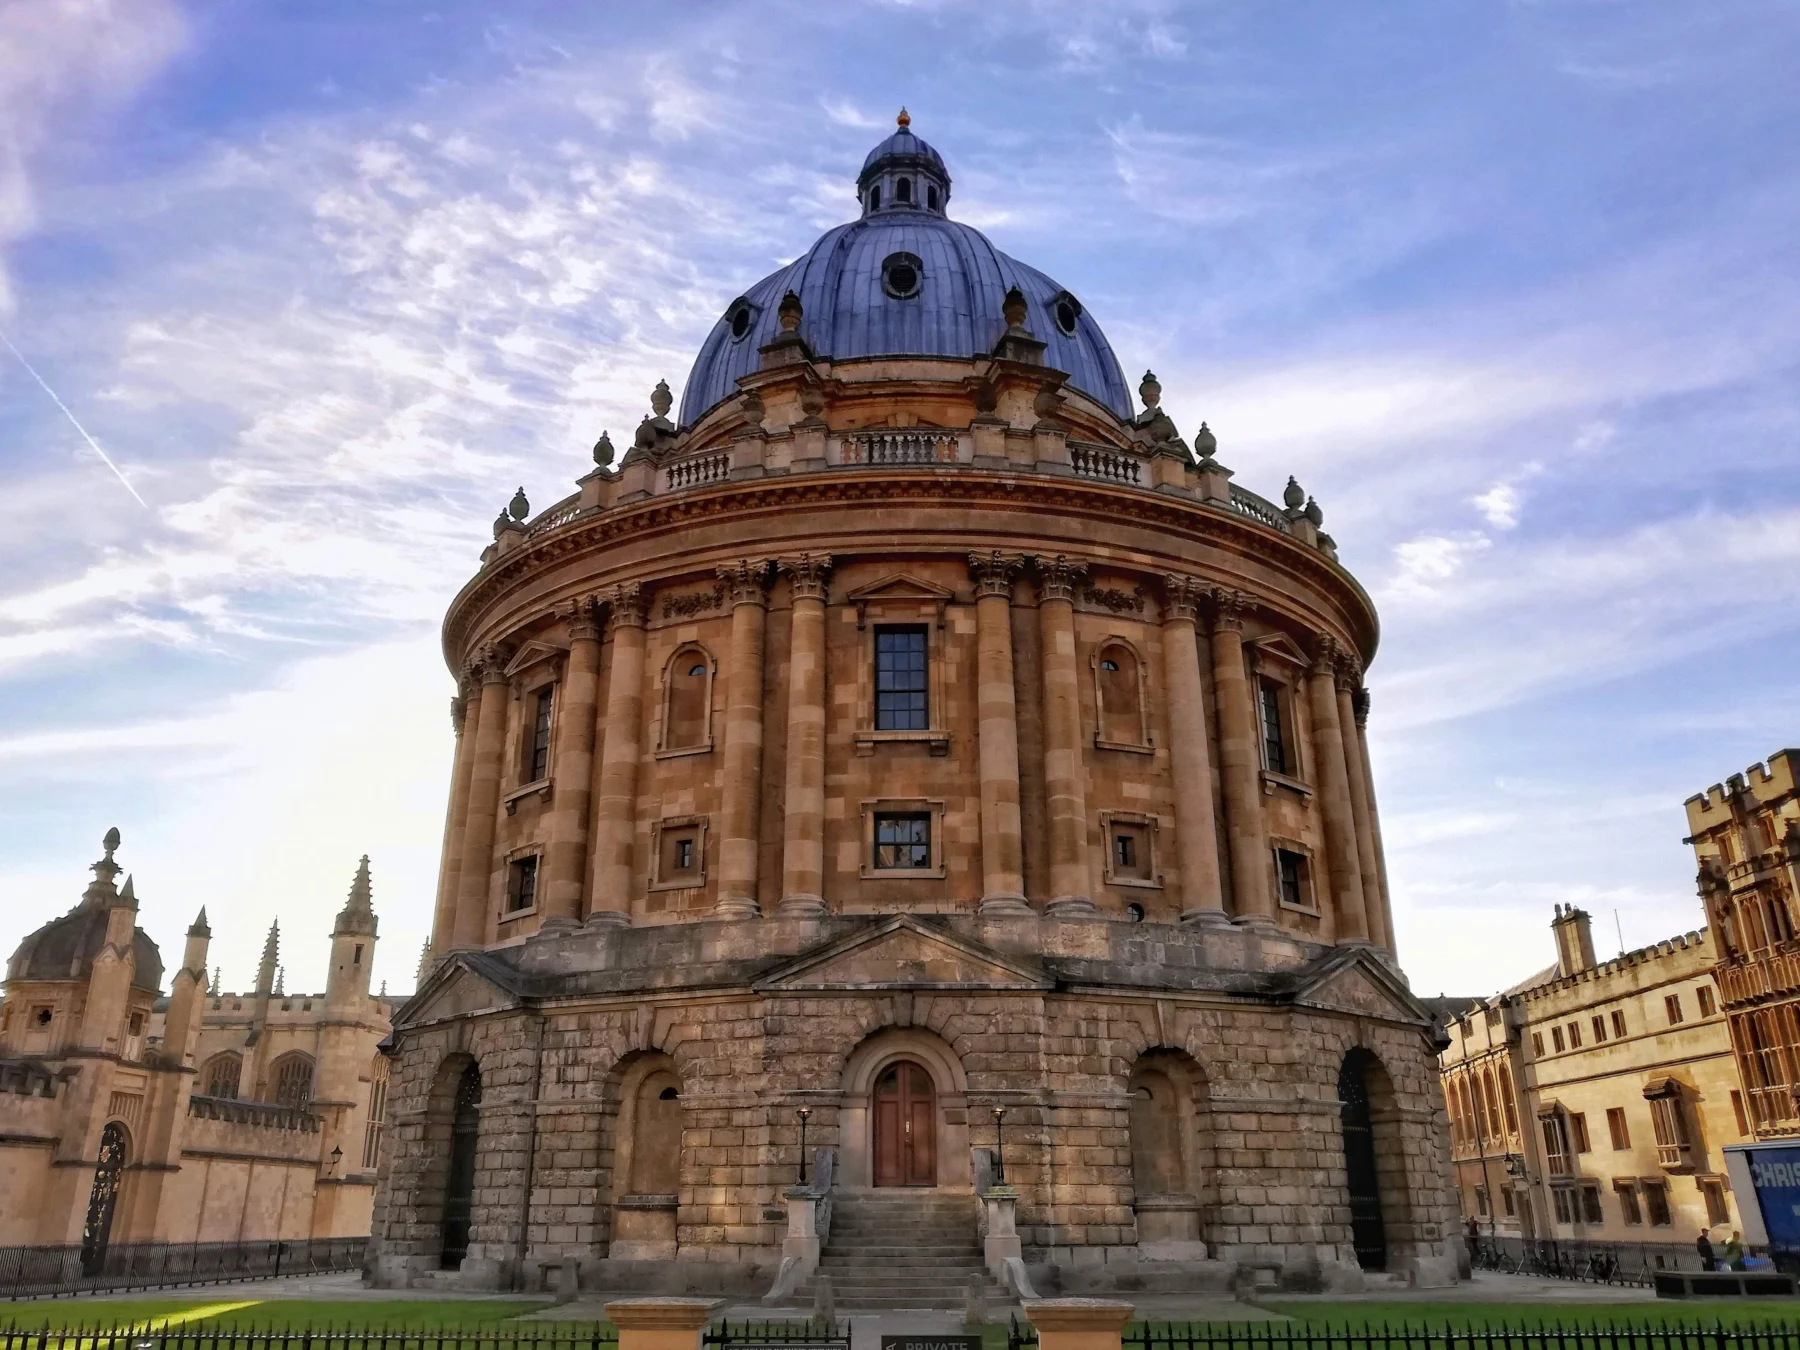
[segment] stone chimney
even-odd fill
[[[1592,969],[1596,964],[1589,913],[1572,905],[1556,904],[1552,927],[1557,949],[1558,974],[1565,977]]]

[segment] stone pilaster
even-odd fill
[[[553,807],[548,820],[545,872],[540,885],[541,929],[575,926],[580,923],[591,805],[600,655],[600,628],[591,598],[574,601],[568,612],[570,648],[556,719],[556,734],[552,749]]]
[[[721,811],[719,880],[717,912],[721,917],[753,917],[759,913],[758,892],[759,830],[764,732],[763,695],[768,568],[765,560],[744,560],[718,569],[718,577],[728,589],[732,608],[723,756],[724,778]]]
[[[977,596],[977,699],[983,892],[979,910],[984,913],[1029,913],[1023,892],[1022,847],[1016,712],[1010,608],[1013,583],[1023,570],[1022,558],[997,552],[969,555],[969,565]]]
[[[1171,574],[1165,577],[1161,638],[1174,789],[1175,831],[1182,901],[1181,921],[1218,924],[1226,922],[1214,808],[1214,779],[1200,674],[1197,623],[1206,588],[1194,578]]]
[[[1364,795],[1367,806],[1368,837],[1373,854],[1379,901],[1370,904],[1371,914],[1379,912],[1383,940],[1380,946],[1391,955],[1397,955],[1390,893],[1380,826],[1378,800],[1374,789],[1366,726],[1370,705],[1370,695],[1367,688],[1359,685],[1352,693],[1351,698]]]
[[[792,585],[792,600],[786,760],[786,811],[783,854],[783,890],[778,909],[783,916],[808,916],[826,913],[822,892],[824,812],[825,670],[825,610],[827,579],[833,561],[829,555],[804,554],[778,564]]]
[[[491,648],[476,661],[473,674],[480,683],[479,710],[472,761],[460,864],[453,946],[463,949],[480,948],[486,943],[493,859],[509,698],[501,654]]]
[[[461,693],[451,700],[451,715],[456,734],[456,746],[430,946],[434,956],[448,949],[453,943],[467,812],[479,713],[480,685],[466,676],[460,683]]]
[[[612,630],[613,654],[608,686],[592,864],[592,883],[587,900],[587,923],[614,926],[628,924],[636,882],[633,870],[636,804],[643,735],[646,597],[640,584],[632,583],[616,586],[607,598]]]
[[[1369,934],[1349,783],[1345,745],[1339,718],[1336,692],[1338,644],[1328,636],[1320,641],[1320,655],[1310,671],[1307,680],[1319,781],[1317,795],[1323,821],[1338,943],[1367,943]]]
[[[1046,912],[1059,915],[1094,913],[1088,843],[1089,825],[1085,797],[1085,759],[1081,728],[1078,663],[1073,611],[1073,592],[1088,574],[1086,566],[1061,556],[1038,560],[1039,619],[1043,677],[1044,771],[1049,840],[1051,898]]]
[[[1354,713],[1354,691],[1360,683],[1360,664],[1349,652],[1342,652],[1337,667],[1336,693],[1339,725],[1344,749],[1357,852],[1369,938],[1372,945],[1381,950],[1388,950],[1392,941],[1384,921],[1376,849],[1370,821],[1370,796],[1361,740]]]
[[[1243,616],[1251,601],[1243,592],[1217,588],[1211,593],[1215,609],[1211,648],[1219,733],[1220,764],[1232,871],[1232,896],[1236,922],[1252,926],[1273,927],[1273,910],[1269,884],[1270,859],[1260,800],[1260,763],[1254,709],[1243,650]]]

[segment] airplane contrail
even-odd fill
[[[123,486],[145,509],[149,509],[147,504],[110,457],[87,431],[55,392],[4,333],[0,330],[0,340],[57,406],[75,429],[115,475]]]

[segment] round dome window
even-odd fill
[[[733,341],[742,340],[749,332],[754,322],[755,312],[752,306],[746,301],[740,300],[729,309],[726,318]]]
[[[894,298],[910,298],[918,294],[922,283],[922,262],[917,256],[904,252],[898,252],[887,256],[882,265],[882,284],[887,294]]]
[[[1080,303],[1065,291],[1057,297],[1052,305],[1052,310],[1057,327],[1065,336],[1074,336],[1077,331],[1078,320],[1082,311]]]

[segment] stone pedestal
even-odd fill
[[[1081,1298],[1033,1299],[1022,1299],[1022,1309],[1038,1332],[1040,1350],[1120,1350],[1123,1327],[1131,1321],[1135,1312],[1134,1304],[1117,1301]]]
[[[725,1301],[700,1298],[650,1297],[615,1300],[604,1305],[606,1317],[618,1328],[618,1350],[699,1350],[702,1331],[714,1313],[725,1306]]]

